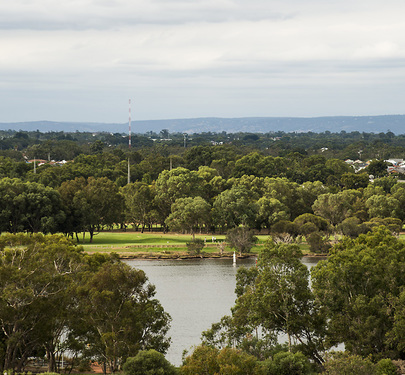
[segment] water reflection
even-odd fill
[[[235,277],[238,267],[243,265],[248,267],[255,264],[255,258],[238,260],[234,268],[232,259],[171,260],[127,260],[128,265],[144,270],[151,283],[156,286],[156,298],[160,301],[164,308],[172,317],[172,322],[169,334],[173,341],[166,357],[172,364],[181,365],[182,352],[200,343],[201,332],[210,328],[212,323],[219,321],[221,317],[230,313],[230,309],[234,304],[236,297],[234,291],[236,283]],[[304,258],[303,262],[309,267],[315,264],[319,259]]]

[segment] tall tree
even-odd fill
[[[70,212],[74,214],[75,218],[72,228],[76,231],[81,230],[90,232],[90,242],[92,242],[95,231],[103,226],[111,226],[116,223],[120,223],[123,219],[123,214],[124,200],[117,186],[112,181],[105,177],[97,178],[89,177],[86,182],[83,178],[72,181],[63,183],[60,189],[64,202]]]
[[[328,321],[328,342],[331,347],[339,343],[344,343],[346,350],[354,354],[378,358],[382,356],[403,355],[403,349],[395,346],[399,343],[392,342],[388,338],[393,328],[393,315],[395,311],[393,305],[400,295],[405,285],[405,244],[396,238],[386,229],[380,227],[353,240],[346,238],[340,243],[336,245],[327,260],[319,262],[312,272],[312,284],[315,295],[324,308]]]
[[[223,228],[232,228],[241,224],[250,227],[254,227],[257,214],[258,208],[249,190],[243,187],[238,186],[234,186],[230,189],[226,190],[217,196],[213,205],[213,217],[215,223]]]
[[[180,167],[170,170],[165,170],[160,173],[155,185],[156,193],[156,204],[160,213],[163,226],[165,220],[169,215],[171,211],[171,206],[178,198],[193,197],[199,196],[202,192],[201,188],[203,180],[196,171],[191,171],[185,168]]]
[[[295,343],[307,355],[312,357],[316,362],[322,362],[321,352],[323,348],[322,343],[324,332],[325,323],[322,312],[316,303],[309,285],[309,272],[306,266],[300,262],[302,254],[297,245],[268,243],[259,257],[258,266],[250,269],[238,268],[236,290],[237,298],[236,303],[232,310],[232,316],[222,320],[221,324],[213,325],[212,329],[203,334],[206,343],[213,345],[228,345],[233,344],[240,348],[247,347],[261,346],[265,348],[270,344],[274,343],[274,338],[281,333],[287,335],[290,350]]]
[[[121,188],[121,192],[125,200],[125,217],[127,222],[132,223],[136,226],[141,225],[141,232],[143,233],[145,226],[149,223],[151,211],[155,209],[154,204],[155,193],[151,186],[145,183],[139,182],[128,184]]]
[[[61,225],[65,218],[65,213],[62,207],[60,196],[58,191],[40,184],[32,182],[23,182],[18,179],[13,179],[5,178],[0,180],[0,193],[2,198],[0,201],[0,231],[16,232],[21,231],[26,231],[34,233],[41,231],[54,233],[61,229]]]
[[[190,231],[194,240],[195,236],[195,232],[198,228],[202,229],[205,225],[206,229],[210,222],[211,205],[202,198],[198,197],[193,198],[189,197],[187,198],[179,198],[172,204],[171,213],[168,217],[165,222],[169,227],[171,229],[175,231],[181,231],[186,230]]]
[[[38,234],[28,236],[21,234],[15,235],[8,234],[0,236],[0,326],[4,337],[2,341],[4,350],[1,354],[1,370],[13,369],[19,372],[23,369],[29,357],[34,355],[39,350],[45,348],[50,362],[50,370],[55,371],[54,355],[56,348],[56,344],[61,338],[60,324],[65,318],[67,291],[73,279],[74,273],[80,268],[81,250],[77,248],[68,240],[61,235],[45,236]]]
[[[82,281],[82,285],[78,290],[79,301],[77,314],[83,323],[80,338],[81,342],[88,350],[88,354],[104,365],[104,374],[108,367],[111,372],[116,372],[129,356],[134,355],[140,350],[154,349],[162,353],[167,351],[170,341],[165,336],[169,328],[170,317],[163,309],[158,300],[154,299],[155,287],[147,282],[147,277],[143,271],[134,269],[122,262],[104,262],[96,272],[86,275]]]

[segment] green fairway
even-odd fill
[[[189,234],[164,233],[160,232],[144,233],[127,231],[129,232],[99,232],[93,238],[93,242],[89,244],[89,237],[87,236],[84,243],[80,243],[83,247],[85,251],[92,252],[115,252],[128,255],[138,253],[170,253],[179,252],[183,253],[187,251],[186,243],[192,240],[192,236]],[[206,253],[216,253],[220,252],[219,243],[225,241],[225,235],[212,235],[203,234],[194,236],[207,242],[203,250]],[[267,241],[269,235],[259,235],[259,246],[255,246],[252,250],[253,253],[260,251],[260,245]],[[232,252],[234,251],[226,246],[225,252]],[[213,237],[217,238],[213,243],[212,239]]]
[[[186,243],[192,240],[191,234],[184,234],[156,232],[147,232],[143,233],[131,231],[121,232],[116,231],[110,232],[98,232],[93,238],[93,243],[89,243],[89,236],[85,236],[85,243],[80,242],[79,245],[83,246],[84,250],[91,253],[98,252],[105,253],[109,253],[113,252],[117,253],[122,257],[152,257],[169,258],[175,255],[185,256],[188,254]],[[220,248],[219,244],[225,241],[226,235],[198,234],[195,237],[206,241],[206,245],[203,249],[202,252],[216,257],[220,252]],[[257,235],[259,241],[251,250],[252,255],[259,254],[263,246],[270,236],[268,235]],[[299,245],[304,254],[309,254],[310,252],[308,244],[304,242]],[[227,246],[225,246],[223,255],[228,256],[232,255],[234,250]],[[214,236],[216,241],[211,241]]]

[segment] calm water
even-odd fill
[[[128,264],[136,268],[144,270],[151,283],[156,286],[156,298],[160,301],[166,312],[170,314],[172,318],[171,328],[168,335],[172,338],[172,343],[166,357],[172,364],[180,365],[183,351],[189,350],[194,346],[199,344],[202,331],[209,329],[212,323],[218,322],[222,316],[230,314],[230,309],[234,304],[236,297],[234,291],[236,283],[235,277],[237,268],[242,265],[251,266],[255,264],[255,259],[238,260],[235,268],[232,263],[232,259],[205,259],[201,260],[127,260]],[[315,264],[319,259],[306,258],[302,261],[309,267]]]

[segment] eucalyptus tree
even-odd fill
[[[335,226],[340,223],[345,219],[351,216],[362,207],[361,204],[362,195],[360,191],[354,190],[345,190],[335,194],[331,193],[323,194],[319,196],[312,206],[314,213],[328,220],[331,224]]]
[[[0,194],[2,198],[0,201],[0,231],[14,232],[25,231],[33,233],[41,231],[47,233],[54,233],[61,229],[61,226],[65,219],[65,213],[62,207],[62,202],[58,191],[40,184],[33,182],[24,182],[19,179],[14,179],[4,178],[0,180]]]
[[[397,331],[401,321],[398,314],[401,310],[402,295],[405,285],[405,244],[392,235],[387,229],[380,227],[355,239],[344,238],[339,244],[335,245],[328,259],[320,262],[312,270],[312,286],[316,298],[323,307],[327,321],[327,345],[331,347],[343,342],[347,351],[364,357],[371,356],[375,359],[386,357],[396,358],[404,354],[404,347],[401,343],[404,336]]]
[[[191,233],[194,240],[196,230],[204,228],[208,228],[211,221],[211,205],[202,198],[198,196],[193,198],[190,197],[177,199],[172,205],[171,209],[171,213],[165,221],[166,225],[172,230],[179,231],[187,230]]]
[[[142,270],[133,269],[128,265],[118,261],[108,261],[101,263],[94,272],[85,274],[77,290],[78,302],[76,315],[76,326],[72,328],[71,336],[75,338],[77,345],[81,345],[86,356],[96,360],[103,365],[104,374],[109,369],[111,373],[118,371],[128,357],[135,355],[141,350],[155,349],[163,354],[167,351],[171,340],[166,336],[171,318],[164,310],[158,300],[154,298],[156,291],[154,286],[148,282],[148,278]]]
[[[61,350],[68,350],[71,355],[76,354],[84,359],[97,360],[112,371],[116,371],[129,355],[135,355],[140,350],[154,349],[164,353],[168,348],[170,341],[166,336],[169,326],[170,318],[161,305],[155,298],[155,287],[149,283],[144,271],[134,269],[123,263],[115,255],[85,255],[82,249],[64,236],[35,234],[29,236],[21,234],[3,234],[0,238],[0,333],[0,370],[24,371],[29,358],[46,356],[48,360],[48,371],[57,372],[57,357]]]
[[[241,225],[253,228],[255,225],[258,211],[258,207],[256,201],[256,196],[248,189],[242,186],[233,186],[232,188],[224,191],[216,197],[213,206],[213,219],[214,223],[222,228],[222,229],[227,228],[229,229]]]
[[[323,340],[326,321],[319,306],[316,301],[309,285],[309,272],[306,266],[300,262],[302,253],[297,245],[283,244],[276,244],[269,242],[260,255],[257,267],[245,268],[238,268],[236,288],[237,299],[231,315],[223,318],[219,324],[214,324],[211,329],[203,333],[203,343],[220,347],[232,345],[241,348],[245,348],[259,356],[270,350],[277,341],[277,335],[283,334],[287,336],[289,350],[294,344],[305,354],[313,358],[317,363],[322,363]],[[257,353],[256,348],[261,348]]]
[[[81,266],[81,249],[74,246],[67,238],[60,235],[46,236],[39,234],[28,236],[21,234],[17,235],[6,234],[0,237],[0,327],[3,334],[0,366],[3,371],[11,369],[21,372],[26,364],[29,357],[35,356],[37,352],[44,349],[49,359],[49,371],[55,371],[55,354],[57,343],[62,340],[62,334],[67,320],[66,311],[68,304],[70,286],[74,279],[74,275]]]
[[[171,211],[171,205],[179,198],[194,197],[202,195],[202,187],[203,178],[195,171],[191,171],[185,168],[179,167],[168,171],[170,170],[165,170],[160,173],[155,185],[156,197],[155,201],[161,218],[161,222],[164,226],[165,222]]]
[[[155,207],[154,203],[155,195],[155,191],[152,186],[142,182],[136,182],[125,185],[120,191],[124,198],[125,202],[125,218],[127,223],[132,223],[136,227],[141,224],[141,232],[143,232],[146,225],[148,225],[150,221],[150,216]]]
[[[103,226],[111,226],[117,223],[121,223],[123,219],[123,215],[124,201],[123,197],[119,192],[119,187],[106,177],[96,178],[90,177],[86,180],[83,178],[77,178],[72,181],[67,181],[62,184],[59,190],[65,206],[72,216],[70,217],[71,221],[66,233],[83,231],[83,235],[87,230],[90,235],[90,243],[92,241],[95,231]]]

